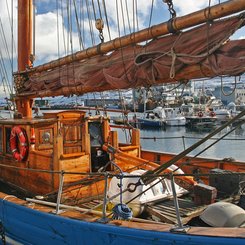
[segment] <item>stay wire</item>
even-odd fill
[[[96,15],[97,17],[96,13],[95,4],[94,5],[94,0],[90,1],[92,2],[92,7],[94,18],[95,21],[97,19]]]
[[[4,49],[7,56],[7,58],[10,64],[11,68],[12,71],[13,69],[13,62],[12,64],[11,59],[10,53],[9,51],[7,42],[5,32],[3,26],[2,20],[0,16],[0,22],[1,32],[2,42],[4,45]]]
[[[128,1],[126,0],[125,2],[125,6],[127,15],[127,19],[128,23],[129,32],[131,35],[131,26],[129,16],[128,3]]]
[[[128,77],[127,71],[124,58],[123,49],[121,44],[121,40],[120,27],[119,15],[118,0],[116,0],[116,8],[117,12],[116,10],[117,18],[117,25],[119,38],[120,46],[121,46],[120,48],[120,52],[121,54],[123,67],[126,80],[127,80],[129,84],[130,82],[130,81]]]
[[[103,7],[106,20],[107,29],[108,31],[109,39],[111,42],[111,35],[109,25],[108,17],[106,7],[105,0],[101,0],[103,1]]]
[[[90,6],[88,2],[88,0],[86,0],[87,16],[88,16],[89,26],[90,32],[91,42],[93,46],[95,45],[95,41],[94,37],[93,28],[91,14]]]
[[[57,30],[57,46],[58,58],[60,58],[60,47],[59,32],[59,9],[58,0],[56,0],[56,8],[57,14],[56,12],[57,24],[56,26]],[[60,69],[59,70],[60,72]]]
[[[65,20],[64,16],[63,1],[64,0],[61,0],[61,9],[62,23],[62,27],[63,41],[65,55],[66,55],[68,54],[66,45],[65,30],[65,25],[64,18]]]
[[[9,20],[11,32],[11,65],[12,63],[11,68],[12,73],[10,74],[13,74],[14,70],[14,52],[17,53],[16,51],[16,47],[15,43],[14,34],[13,25],[14,27],[13,16],[13,11],[14,9],[13,4],[13,0],[11,0],[11,16],[10,18],[10,13],[8,3],[8,1],[6,0],[6,6]],[[11,83],[11,87],[10,89],[12,94],[13,92],[13,83]]]
[[[126,29],[124,16],[124,12],[123,7],[124,9],[123,5],[122,0],[120,0],[121,10],[121,15],[123,24],[124,34],[125,36],[126,34]]]
[[[148,35],[150,38],[150,33],[151,29],[150,28],[152,20],[153,13],[154,1],[155,0],[152,0],[151,7],[150,15],[149,20],[148,31]],[[148,46],[146,44],[145,46],[145,53],[146,51],[146,50]],[[150,41],[148,40],[146,43],[147,43]]]
[[[97,0],[97,2],[99,13],[100,19],[102,19],[102,15],[101,8],[99,0]]]
[[[79,20],[78,15],[76,2],[77,1],[73,0],[73,2],[75,14],[77,29],[78,36],[79,40],[80,50],[84,49],[84,46],[81,33],[81,29]]]
[[[10,94],[12,90],[11,91],[11,86],[9,80],[7,71],[3,56],[2,52],[1,51],[0,49],[0,64],[2,71],[2,79],[3,77],[2,83],[5,79],[6,83],[6,86],[9,92],[9,94]],[[4,86],[4,83],[3,84]]]
[[[139,25],[138,12],[138,7],[137,0],[135,0],[135,9],[136,13],[135,11],[136,17],[136,21],[137,31],[139,31]]]

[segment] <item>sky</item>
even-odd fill
[[[35,0],[35,41],[35,52],[36,60],[34,65],[38,65],[68,54],[72,51],[77,51],[83,48],[87,48],[92,45],[100,43],[99,35],[99,31],[95,29],[94,25],[82,11],[87,9],[86,2],[90,3],[93,1],[77,0],[75,5],[73,5],[74,0]],[[110,26],[110,34],[108,31],[105,17],[103,17],[105,24],[103,34],[105,41],[127,34],[135,30],[145,28],[152,24],[163,22],[168,20],[170,16],[166,3],[161,0],[127,0],[127,5],[120,5],[125,1],[117,0],[105,0],[108,22]],[[0,0],[0,7],[0,94],[3,93],[3,84],[11,83],[11,72],[16,70],[17,10],[17,0]],[[213,5],[225,0],[173,0],[173,4],[178,17],[208,7],[209,3]],[[102,0],[97,0],[89,7],[91,18],[99,18],[101,12],[103,16],[103,7],[98,8],[97,2],[102,2]],[[245,38],[245,31],[241,30],[234,35],[233,39]],[[69,12],[74,17],[77,13],[78,18],[84,20],[76,22],[74,18],[70,21]],[[81,43],[78,33],[79,28],[82,39]],[[134,16],[137,8],[138,19]],[[11,42],[13,35],[15,43]],[[14,18],[11,22],[12,11]],[[151,9],[153,5],[153,10],[151,16]],[[70,6],[66,3],[72,3]],[[119,20],[120,26],[117,25]]]

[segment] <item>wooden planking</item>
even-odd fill
[[[60,160],[60,170],[62,170],[66,172],[74,172],[89,173],[90,171],[90,159],[89,155],[83,155],[82,153],[82,156],[73,157],[71,158],[67,158],[64,160]],[[64,182],[66,183],[70,182],[74,182],[79,180],[84,177],[80,175],[69,174],[65,174],[64,177]]]
[[[53,157],[53,152],[52,150],[46,151],[37,151],[33,150],[35,151],[30,151],[29,156],[29,161],[31,165],[30,167],[32,168],[46,170],[50,170],[50,167],[52,167]]]
[[[92,177],[88,178],[84,177],[83,180],[80,175],[80,177],[81,183],[77,185],[74,185],[70,187],[66,187],[63,189],[62,200],[63,203],[77,202],[80,199],[90,199],[92,196],[94,200],[96,196],[101,196],[104,192],[105,180],[97,177]]]
[[[146,208],[146,211],[150,214],[157,217],[160,221],[172,224],[177,224],[176,212],[173,200],[167,200],[169,201],[164,201],[160,203],[152,205],[152,206],[148,204]],[[179,197],[178,201],[179,205],[179,212],[182,222],[185,224],[193,218],[199,216],[200,214],[206,207],[205,205],[199,206],[197,205],[193,202],[189,200],[181,199]]]

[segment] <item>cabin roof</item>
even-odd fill
[[[10,118],[12,119],[4,119],[0,120],[0,125],[9,125],[7,124],[12,125],[31,125],[43,123],[52,123],[58,120],[55,118],[50,118],[46,119],[42,118],[28,118],[16,119]]]

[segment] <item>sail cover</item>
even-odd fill
[[[37,73],[26,73],[16,76],[16,87],[18,95],[34,97],[79,94],[109,90],[133,88],[142,86],[147,87],[154,85],[173,82],[206,77],[214,77],[220,75],[241,75],[245,70],[245,39],[231,41],[229,38],[235,31],[244,25],[244,14],[230,18],[208,23],[183,32],[172,34],[154,39],[143,45],[136,44],[120,49],[116,50],[109,54],[103,54],[84,60],[78,61],[50,70]]]

